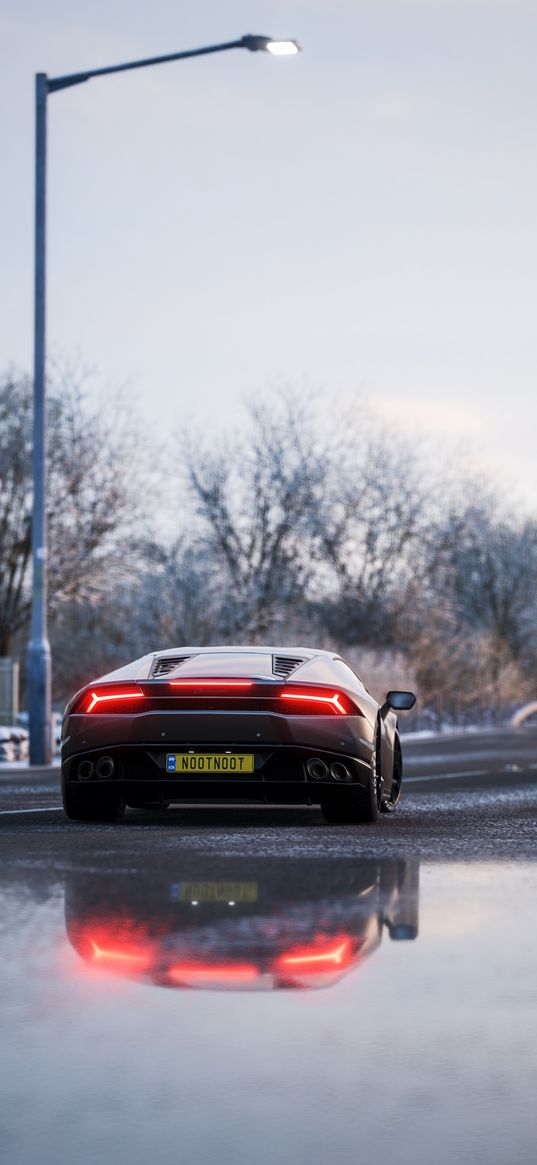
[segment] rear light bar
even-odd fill
[[[247,680],[220,680],[208,679],[206,680],[185,680],[169,681],[169,686],[174,688],[207,689],[217,689],[222,690],[227,689],[231,690],[249,688],[254,687],[254,682]]]
[[[156,711],[199,711],[210,710],[282,713],[297,715],[335,715],[339,716],[362,715],[359,708],[348,694],[325,685],[298,685],[250,679],[197,678],[168,681],[141,681],[130,686],[112,684],[105,684],[90,686],[77,695],[68,709],[68,713],[117,715]]]

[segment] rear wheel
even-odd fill
[[[398,804],[401,794],[403,768],[402,753],[400,741],[398,733],[396,733],[394,744],[394,761],[392,786],[388,800],[383,802],[382,806],[383,812],[393,812]]]
[[[62,784],[62,797],[64,812],[69,820],[87,822],[102,822],[115,823],[120,821],[124,814],[125,802],[118,794],[109,790],[105,791],[100,790],[90,797],[86,796],[80,797],[80,791],[66,784]]]
[[[358,824],[374,822],[378,820],[381,809],[381,793],[382,785],[378,761],[379,751],[376,747],[371,760],[371,773],[367,788],[359,786],[327,791],[321,802],[321,811],[326,822],[336,824]]]

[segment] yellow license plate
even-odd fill
[[[256,902],[258,895],[258,882],[227,882],[220,881],[216,882],[179,882],[178,893],[179,902],[234,902]]]
[[[166,755],[166,772],[171,775],[195,775],[199,773],[222,774],[236,777],[254,772],[254,754],[209,754],[188,752],[190,753],[175,753]]]

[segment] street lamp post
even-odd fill
[[[47,98],[49,93],[83,83],[92,78],[239,48],[255,51],[266,51],[276,56],[293,55],[299,51],[298,42],[291,40],[280,40],[248,34],[239,39],[186,51],[138,60],[108,67],[52,78],[43,73],[36,74],[36,161],[35,184],[35,272],[34,295],[34,376],[33,473],[32,563],[33,567],[31,636],[28,655],[28,687],[30,742],[30,763],[34,765],[48,765],[52,757],[51,704],[51,659],[47,628],[47,537],[46,514],[46,383],[45,379],[46,335],[46,166]]]

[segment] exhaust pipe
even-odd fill
[[[115,763],[112,757],[106,756],[99,759],[96,765],[96,771],[98,779],[110,779],[113,775],[115,768]]]
[[[307,773],[313,780],[321,780],[326,777],[328,770],[326,763],[321,758],[309,758],[306,764]]]
[[[92,762],[88,760],[85,760],[79,763],[78,770],[78,776],[79,780],[84,781],[90,780],[93,777],[94,767]]]
[[[335,762],[331,765],[330,772],[333,779],[340,782],[344,781],[348,781],[352,779],[351,774],[346,766],[341,762]]]

